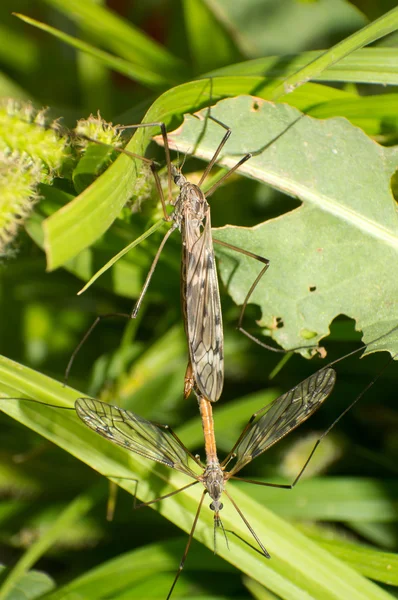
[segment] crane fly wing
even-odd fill
[[[266,407],[266,412],[257,420],[252,423],[234,448],[233,453],[236,457],[236,462],[230,472],[230,476],[241,470],[245,465],[258,456],[312,415],[332,392],[336,379],[336,372],[330,367],[317,372],[287,392],[276,399]]]
[[[168,466],[182,472],[191,477],[198,479],[196,475],[189,465],[189,455],[172,435],[155,424],[141,417],[130,411],[90,398],[78,398],[75,403],[76,412],[82,421],[89,427],[110,441],[148,459]]]
[[[224,375],[223,366],[223,342],[222,317],[218,283],[211,231],[210,209],[207,210],[203,232],[197,223],[187,219],[184,227],[186,236],[185,251],[185,259],[183,263],[183,283],[185,287],[186,303],[186,330],[188,341],[190,357],[195,382],[202,395],[211,401],[217,401],[222,393]]]

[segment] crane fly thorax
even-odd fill
[[[208,214],[209,206],[203,193],[200,188],[196,185],[186,182],[180,191],[181,205],[181,210],[194,227],[200,227]]]
[[[192,230],[198,230],[199,235],[204,225],[204,222],[208,215],[209,211],[209,206],[203,193],[198,186],[187,182],[182,185],[182,187],[179,195],[176,201],[173,218],[178,225],[179,229],[181,230],[184,221],[189,222]]]
[[[218,463],[208,463],[202,477],[202,481],[204,486],[212,499],[212,503],[210,505],[211,510],[213,510],[217,513],[223,506],[220,499],[224,490],[224,475],[223,471]]]

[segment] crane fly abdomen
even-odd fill
[[[209,400],[214,402],[218,400],[222,392],[224,376],[223,365],[223,336],[221,306],[211,230],[210,208],[203,193],[199,187],[186,181],[184,176],[175,176],[175,182],[182,187],[176,203],[175,218],[179,223],[183,241],[181,268],[181,295],[185,329],[189,348],[190,364],[188,368],[190,375],[186,375],[185,395],[187,396],[195,384],[199,393]]]

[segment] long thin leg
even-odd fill
[[[296,347],[290,350],[285,350],[281,348],[276,348],[261,341],[242,327],[242,324],[244,316],[249,300],[258,284],[269,267],[270,261],[266,258],[220,240],[214,239],[213,237],[213,242],[225,247],[229,248],[235,251],[253,258],[261,262],[265,265],[261,270],[252,284],[244,300],[241,310],[238,322],[237,329],[247,337],[259,345],[273,352],[286,354],[286,353],[308,348],[312,348],[315,346],[304,346]]]
[[[216,190],[221,185],[225,182],[225,180],[231,176],[239,167],[250,159],[253,155],[252,153],[249,153],[245,156],[216,182],[206,193],[205,195],[206,199],[210,197]]]
[[[65,371],[64,378],[64,386],[66,386],[68,381],[71,368],[75,359],[81,348],[96,327],[102,320],[113,317],[121,317],[127,319],[131,319],[131,315],[126,313],[107,313],[109,314],[100,315],[96,317],[96,318],[84,335],[74,350],[69,360]]]
[[[136,318],[139,309],[142,302],[162,250],[168,238],[177,226],[174,225],[166,234],[158,250],[149,272],[143,288],[130,316],[123,313],[112,313],[98,316],[88,330],[73,352],[68,363],[65,373],[64,380],[65,386],[68,380],[71,368],[75,358],[84,343],[101,320],[112,317],[121,317],[129,319]],[[167,214],[166,204],[159,176],[156,169],[156,163],[151,159],[146,158],[121,148],[112,148],[117,152],[125,154],[133,158],[141,160],[149,165],[154,177],[156,186],[162,205],[165,220],[170,221],[172,217]],[[118,127],[121,129],[152,127],[159,126],[161,131],[164,144],[168,174],[169,201],[172,201],[171,185],[172,185],[170,152],[167,137],[166,125],[162,122],[156,122],[152,123],[143,123],[136,125]],[[74,134],[85,138],[92,142],[100,145],[107,146],[107,144],[91,138],[82,134]]]
[[[15,401],[24,401],[28,402],[42,405],[47,407],[59,409],[64,410],[75,410],[74,406],[72,407],[63,406],[50,404],[31,398],[19,397],[0,397],[0,405],[2,401],[12,400]]]
[[[143,507],[149,506],[163,500],[171,497],[199,483],[199,481],[195,481],[186,485],[179,489],[152,500],[147,502],[138,504],[134,503],[134,509],[139,509]]]
[[[230,128],[220,121],[210,115],[209,118],[218,124],[226,130],[226,132],[208,164],[205,169],[198,183],[198,186],[201,187],[211,170],[215,163],[222,149],[229,138],[232,132]]]
[[[171,596],[175,586],[180,576],[184,566],[189,550],[197,523],[203,503],[204,498],[208,490],[204,490],[200,501],[198,507],[189,536],[182,558],[178,569],[171,587],[167,596],[166,600],[169,600]]]
[[[236,510],[257,543],[261,549],[262,553],[266,558],[270,559],[271,557],[252,527],[236,503],[232,498],[228,492],[224,488],[224,492]]]
[[[305,115],[301,115],[287,126],[282,132],[278,134],[270,141],[257,151],[247,154],[233,167],[226,173],[211,187],[209,191],[205,194],[206,198],[209,198],[219,186],[243,164],[251,158],[260,154],[274,143],[281,137]],[[229,127],[220,121],[210,115],[209,118],[227,130],[228,136],[226,134],[223,139],[226,138],[217,150],[211,161],[211,167],[205,170],[206,177],[210,170],[218,156],[218,155],[229,136],[231,131]],[[204,182],[204,177],[202,175],[199,185]]]
[[[164,237],[159,247],[152,263],[151,267],[137,301],[132,311],[130,318],[134,319],[137,315],[142,302],[149,285],[151,279],[157,265],[159,258],[164,247],[168,239],[178,226],[175,222],[167,232]]]
[[[255,259],[264,264],[264,266],[261,270],[252,284],[244,300],[240,314],[237,329],[246,335],[248,333],[242,327],[242,323],[245,311],[250,298],[258,284],[269,267],[270,261],[266,258],[223,241],[213,238],[213,242],[222,246],[230,249]]]
[[[268,408],[269,404],[258,411],[252,414],[240,435],[229,453],[226,457],[221,463],[221,466],[224,470],[228,463],[236,457],[234,453],[235,450],[251,425],[258,415]]]
[[[243,543],[262,556],[264,556],[264,555],[263,551],[259,549],[252,544],[246,540],[244,538],[234,531],[229,529],[224,530],[229,534],[233,535]]]

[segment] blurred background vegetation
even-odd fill
[[[97,112],[115,123],[138,123],[154,100],[167,89],[221,67],[248,60],[328,48],[394,7],[396,2],[305,1],[249,0],[239,3],[221,1],[168,0],[89,2],[3,0],[0,7],[0,96],[32,101],[36,107],[50,106],[50,114],[72,127],[75,120]],[[314,465],[315,478],[302,486],[302,503],[281,502],[259,488],[249,492],[286,518],[299,522],[308,534],[348,560],[349,544],[367,544],[386,552],[398,551],[396,463],[398,458],[396,394],[397,368],[393,365],[330,436]],[[137,321],[104,320],[91,335],[73,365],[69,384],[86,394],[96,395],[151,419],[172,425],[193,452],[201,450],[201,433],[195,402],[181,399],[187,356],[180,311],[179,284],[180,239],[176,235],[167,245]],[[97,314],[131,311],[133,299],[116,293],[114,279],[106,277],[81,297],[75,296],[83,282],[65,268],[48,273],[43,252],[25,231],[9,247],[0,267],[0,354],[62,381],[70,355]],[[1,414],[0,513],[0,561],[11,565],[48,530],[57,515],[100,477],[77,460]],[[169,558],[159,562],[159,578],[140,582],[123,596],[109,591],[106,598],[163,597],[186,541],[179,530],[151,509],[133,515],[130,495],[120,492],[113,522],[104,520],[109,487],[103,479],[92,509],[63,531],[35,566],[60,585],[127,551],[157,543],[150,556],[163,549]],[[226,377],[224,394],[215,409],[220,453],[227,452],[252,412],[318,369],[322,362],[293,356],[271,381],[270,377],[282,357],[254,345],[235,330],[240,310],[221,288],[226,342]],[[325,429],[381,369],[388,357],[379,353],[359,362],[357,356],[339,365],[338,393],[305,426],[248,469],[251,477],[294,477],[308,454],[315,433]],[[196,542],[174,596],[220,598],[273,598]],[[219,190],[212,204],[212,226],[228,223],[253,226],[297,206],[298,202],[249,179],[236,178],[233,184]],[[136,77],[113,71],[94,58],[11,16],[13,11],[23,13],[123,59],[137,69]],[[98,247],[99,266],[144,229],[149,221],[145,210],[139,216],[126,209]],[[331,334],[324,344],[330,361],[360,346],[353,321],[340,317],[331,327]],[[134,255],[133,277],[142,282],[160,239],[156,233]],[[376,573],[354,564],[355,569],[378,580],[396,598],[397,574],[385,569],[396,557],[389,554]],[[391,87],[357,85],[358,97],[370,94],[389,95]],[[39,597],[52,583],[37,580],[26,587],[37,592],[25,597]],[[389,143],[396,138],[396,121],[392,120],[379,133]],[[250,306],[246,318],[255,333],[256,306]],[[380,41],[378,46],[397,47],[396,34]],[[152,145],[148,155],[162,159],[162,151]],[[48,214],[48,205],[38,202],[36,214]],[[201,169],[201,162],[190,160],[186,170]],[[327,527],[310,525],[314,521],[332,521]],[[140,65],[140,47],[146,48]],[[56,185],[69,192],[60,179]],[[370,564],[370,555],[361,562]]]

